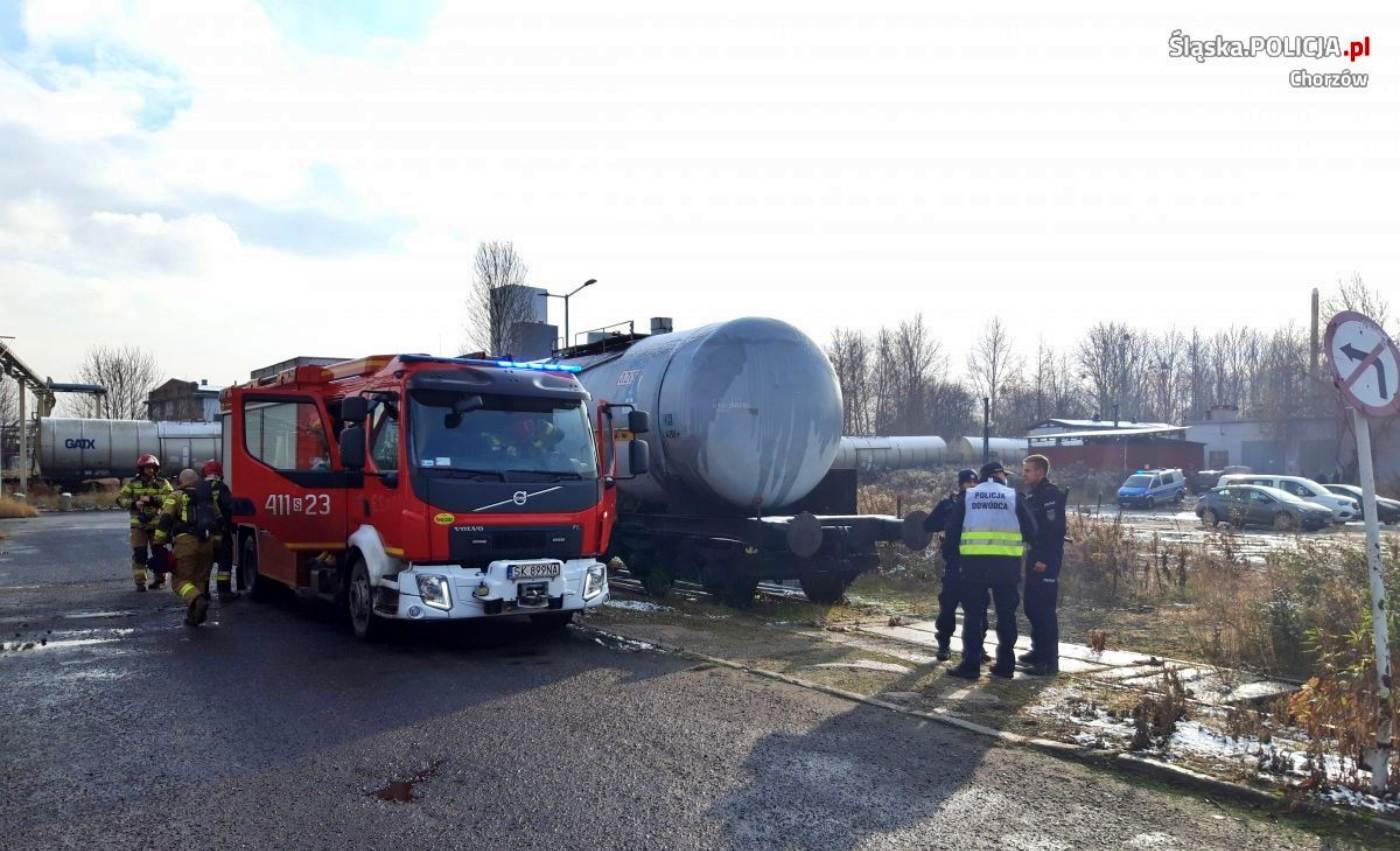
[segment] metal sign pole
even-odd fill
[[[1351,407],[1355,431],[1357,454],[1363,497],[1363,515],[1365,519],[1367,560],[1371,598],[1380,718],[1378,724],[1375,748],[1368,757],[1372,775],[1371,788],[1374,793],[1383,793],[1387,788],[1392,729],[1391,671],[1388,632],[1388,609],[1383,578],[1378,514],[1374,471],[1368,418],[1360,409]]]

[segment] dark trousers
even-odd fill
[[[939,644],[949,642],[956,627],[956,610],[960,602],[961,592],[961,584],[960,573],[955,570],[944,570],[940,592],[938,596],[939,610],[935,623],[935,633]]]
[[[989,599],[994,603],[997,616],[996,632],[998,641],[997,666],[1007,670],[1015,664],[1015,645],[1018,633],[1016,615],[1020,599],[1017,582],[990,584],[963,576],[961,583],[962,591],[960,601],[964,611],[962,667],[980,668],[987,625],[987,614]]]
[[[213,538],[214,559],[217,564],[216,583],[217,590],[222,595],[232,592],[231,580],[233,539],[232,534],[224,533]]]
[[[1025,586],[1025,612],[1030,624],[1031,650],[1037,664],[1045,664],[1058,668],[1058,654],[1059,634],[1057,612],[1058,588],[1058,578],[1027,571]]]

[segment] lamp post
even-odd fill
[[[564,328],[564,347],[566,348],[572,343],[569,334],[569,299],[574,295],[586,288],[597,283],[596,279],[590,278],[572,291],[566,294],[559,294],[544,292],[539,295],[546,298],[552,297],[564,300],[565,317]]]

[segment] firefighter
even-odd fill
[[[512,457],[521,458],[542,458],[553,452],[563,438],[563,432],[551,421],[541,417],[520,415],[510,424],[507,436],[504,440],[493,438],[495,445]]]
[[[173,491],[170,483],[159,475],[160,461],[155,455],[147,453],[140,456],[136,463],[138,475],[124,484],[117,497],[117,504],[130,512],[130,545],[132,552],[132,570],[137,592],[160,587],[165,579],[159,563],[163,556],[153,541],[155,526],[163,501]],[[151,569],[150,585],[146,585],[148,565]]]
[[[955,542],[956,536],[947,532],[948,523],[955,506],[961,503],[964,494],[978,483],[977,472],[971,469],[963,469],[958,472],[958,489],[940,500],[924,521],[925,532],[942,533],[940,548],[944,566],[940,591],[938,598],[939,611],[935,624],[935,634],[937,641],[937,659],[944,662],[951,657],[950,639],[956,627],[956,611],[960,598],[960,573],[957,548]]]
[[[1036,522],[1037,532],[1026,559],[1025,576],[1024,608],[1031,627],[1031,650],[1018,658],[1027,674],[1039,676],[1052,676],[1058,673],[1058,621],[1057,616],[1058,580],[1062,563],[1065,537],[1067,492],[1051,483],[1048,478],[1050,462],[1044,455],[1032,455],[1024,459],[1022,471],[1027,490],[1024,500]]]
[[[240,595],[232,588],[233,517],[231,491],[224,482],[222,466],[217,460],[209,459],[202,467],[200,472],[209,487],[213,506],[219,517],[219,530],[212,539],[214,558],[217,568],[215,576],[220,601],[237,599]]]
[[[197,626],[206,620],[209,601],[208,586],[213,557],[213,535],[217,522],[205,521],[213,512],[208,488],[193,469],[184,469],[178,477],[179,486],[163,502],[154,541],[159,545],[169,544],[173,551],[175,566],[171,588],[187,606],[185,625]]]
[[[967,679],[977,679],[980,675],[989,595],[996,604],[998,641],[996,662],[989,671],[993,676],[1014,678],[1017,631],[1016,612],[1019,601],[1018,587],[1025,545],[1035,539],[1035,523],[1025,503],[1007,483],[1005,470],[999,462],[990,462],[981,468],[981,483],[965,493],[962,501],[953,508],[949,523],[950,534],[956,530],[961,576],[961,603],[964,612],[962,661],[948,674]]]

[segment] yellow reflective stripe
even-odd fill
[[[995,541],[1019,541],[1023,538],[1019,532],[1015,532],[967,530],[962,533],[962,539],[988,540]]]
[[[198,589],[193,583],[185,582],[180,585],[177,590],[178,595],[184,600],[198,593]]]
[[[985,555],[1019,557],[1024,553],[1022,546],[1018,545],[976,544],[964,544],[959,547],[960,555]]]

